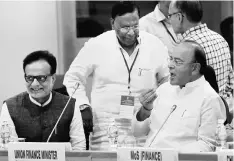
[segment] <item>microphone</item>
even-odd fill
[[[48,143],[50,139],[58,124],[61,118],[69,103],[72,97],[78,88],[79,87],[79,83],[77,82],[75,85],[75,86],[74,90],[72,94],[69,98],[64,108],[63,109],[63,110],[60,115],[57,121],[50,134],[46,142]]]
[[[154,136],[151,142],[148,147],[150,147],[153,142],[158,134],[161,130],[164,125],[170,116],[175,110],[177,107],[177,105],[173,105],[170,112],[167,117],[164,121],[163,123],[160,127],[156,134]]]

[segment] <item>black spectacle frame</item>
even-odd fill
[[[26,82],[28,83],[32,83],[34,80],[35,78],[39,83],[43,83],[47,80],[48,76],[53,76],[51,74],[49,75],[40,75],[36,76],[26,75],[25,73],[24,77]]]
[[[180,13],[181,13],[182,17],[184,17],[184,16],[181,11],[179,11],[174,13],[168,14],[167,18],[170,19],[172,15],[174,15]]]

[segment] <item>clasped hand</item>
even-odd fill
[[[142,92],[139,96],[139,100],[140,102],[144,107],[145,108],[150,111],[151,110],[153,109],[153,103],[154,101],[157,97],[157,95],[154,88],[150,89],[147,89]]]

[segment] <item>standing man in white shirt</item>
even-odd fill
[[[93,116],[93,134],[90,141],[90,150],[107,150],[109,146],[107,128],[115,118],[122,118],[117,123],[119,127],[126,131],[131,127],[131,119],[135,110],[141,107],[137,96],[145,89],[149,89],[157,88],[159,85],[168,80],[168,74],[167,61],[168,53],[166,48],[158,38],[144,31],[139,31],[139,16],[140,12],[138,7],[133,2],[127,1],[116,2],[112,9],[111,18],[112,30],[104,33],[96,37],[89,40],[80,51],[65,75],[64,84],[67,88],[69,94],[71,94],[76,83],[79,82],[81,88],[77,90],[74,96],[80,104],[81,110],[92,106]],[[91,102],[89,102],[85,92],[85,87],[87,79],[92,73],[93,77],[91,97]],[[128,102],[132,102],[125,107],[123,102]]]
[[[143,136],[148,135],[145,147],[170,148],[174,148],[179,151],[202,152],[214,150],[215,138],[215,132],[218,118],[226,119],[226,114],[225,107],[220,97],[205,79],[204,76],[208,71],[205,54],[201,46],[195,42],[187,40],[174,48],[173,52],[169,57],[170,82],[165,83],[159,87],[156,91],[148,90],[141,95],[140,99],[142,106],[135,116],[134,115],[132,126],[135,136]]]
[[[166,1],[162,0],[160,1],[159,1],[154,10],[154,11],[142,17],[139,22],[139,26],[140,30],[143,30],[158,37],[165,45],[168,49],[168,50],[170,54],[177,43],[178,42],[177,37],[173,30],[173,29],[168,19],[167,18],[169,6],[171,1]]]
[[[56,74],[55,76],[57,65],[56,58],[52,54],[47,51],[35,51],[28,55],[23,62],[23,67],[27,91],[6,100],[2,107],[0,118],[0,126],[6,121],[11,129],[12,134],[10,135],[14,138],[25,138],[25,142],[47,142],[47,140],[50,142],[70,142],[73,150],[85,150],[85,138],[80,110],[74,98],[71,99],[58,124],[51,136],[49,140],[48,139],[56,123],[69,99],[69,97],[56,92],[52,91],[54,83],[56,79]]]

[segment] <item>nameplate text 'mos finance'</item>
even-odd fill
[[[131,147],[126,148],[122,147],[124,148],[118,148],[117,151],[117,160],[120,161],[178,161],[178,152],[172,149],[165,149],[141,148],[137,147],[129,148]]]

